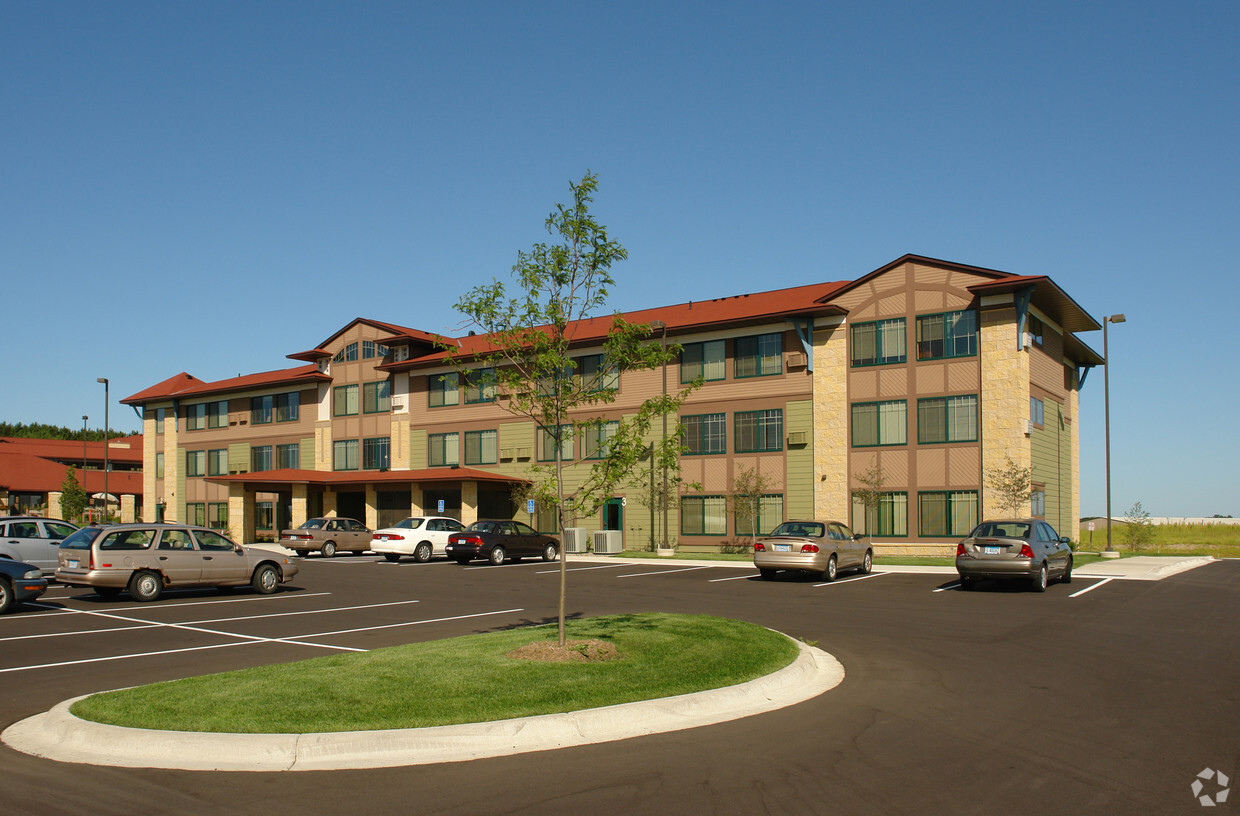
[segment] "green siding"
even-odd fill
[[[409,437],[410,469],[424,469],[428,467],[428,447],[427,434],[425,430],[411,428]]]
[[[300,469],[311,470],[315,469],[315,442],[314,437],[307,437],[300,440],[299,447],[299,465]]]
[[[1060,532],[1071,529],[1072,462],[1071,433],[1064,416],[1063,407],[1049,399],[1044,404],[1044,428],[1034,428],[1031,435],[1032,469],[1032,481],[1045,485],[1046,496],[1045,519]]]
[[[799,432],[806,434],[807,444],[803,446],[786,446],[786,475],[785,514],[788,519],[812,518],[814,513],[814,495],[813,404],[811,400],[787,402],[785,409],[785,432],[789,435]]]
[[[245,473],[250,471],[251,458],[250,453],[250,445],[247,443],[231,443],[228,447],[228,451],[229,471]]]

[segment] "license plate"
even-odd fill
[[[376,537],[376,541],[385,542],[389,540],[390,539],[386,536],[380,536]]]
[[[79,564],[79,560],[67,560],[67,567],[71,569],[78,568]]]
[[[987,547],[983,547],[983,553],[987,555],[1000,555],[1000,547]]]
[[[791,551],[791,545],[787,544],[775,544],[774,547],[775,551],[783,552],[787,552]]]

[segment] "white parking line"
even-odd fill
[[[512,609],[500,610],[491,612],[477,613],[439,618],[405,622],[352,629],[339,630],[331,632],[305,634],[294,637],[301,639],[322,637],[340,634],[345,634],[406,626],[410,626],[488,616],[521,612],[525,610],[521,608],[514,608]]]
[[[617,578],[640,577],[668,574],[681,572],[698,570],[712,568],[707,566],[696,566],[669,570],[653,571],[649,571],[641,573],[634,573],[617,576]]]
[[[567,567],[567,571],[583,571],[605,569],[612,569],[620,567],[627,567],[632,566],[629,564],[609,564],[605,565],[584,567]],[[559,568],[542,571],[536,574],[559,574]]]
[[[708,582],[718,582],[739,580],[758,577],[759,573],[746,573],[742,575],[723,578],[709,579]]]
[[[207,601],[192,601],[180,603],[144,604],[127,606],[107,607],[107,611],[113,612],[137,610],[152,611],[182,608],[192,606],[261,601],[272,601],[284,598],[305,598],[331,595],[330,591],[313,593],[281,593],[270,595],[259,595],[247,597],[222,599]],[[69,607],[53,606],[45,604],[46,596],[41,596],[38,601],[27,602],[27,606],[38,608],[55,613],[77,613],[97,610],[82,610]],[[13,616],[5,616],[4,624],[21,621],[42,620],[44,616]]]
[[[864,574],[859,576],[841,579],[834,582],[826,582],[814,584],[813,587],[821,587],[834,586],[881,576],[891,574],[884,572],[873,572],[868,574]]]
[[[953,589],[960,587],[961,585],[959,581],[940,587],[931,591],[936,593]]]
[[[1097,583],[1069,595],[1069,598],[1074,598],[1098,588],[1114,580],[1112,577],[1107,577]]]

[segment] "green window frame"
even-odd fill
[[[767,494],[759,497],[756,518],[752,514],[738,510],[734,511],[734,529],[737,536],[765,535],[773,531],[776,526],[784,521],[784,494]],[[734,497],[734,502],[738,503],[744,500],[739,497]]]
[[[202,502],[186,502],[187,519],[187,523],[196,526],[206,526],[207,516],[206,504]]]
[[[608,443],[618,430],[619,421],[604,421],[600,424],[587,426],[584,430],[584,459],[601,459],[606,457],[608,452]]]
[[[680,500],[680,534],[686,536],[727,536],[727,498],[719,495],[706,495],[704,496],[682,496]]]
[[[428,434],[428,466],[433,467],[458,465],[460,453],[459,434],[455,432],[448,433]]]
[[[918,444],[973,442],[978,441],[979,415],[979,402],[977,394],[919,399],[917,404]]]
[[[155,418],[156,434],[162,434],[165,432],[165,420],[167,409],[163,408],[158,408],[155,412]]]
[[[186,406],[186,427],[189,431],[206,429],[207,403],[197,403]]]
[[[759,335],[736,338],[734,342],[733,376],[737,379],[778,375],[783,373],[782,348],[783,335],[779,332]]]
[[[390,412],[390,381],[384,380],[364,384],[362,389],[363,393],[363,413],[385,413]]]
[[[207,451],[207,471],[210,476],[225,475],[228,473],[228,449],[213,449]]]
[[[298,442],[276,445],[276,469],[300,469],[300,446]]]
[[[1030,419],[1034,426],[1044,427],[1044,421],[1045,417],[1044,413],[1045,407],[1044,401],[1035,397],[1030,397]]]
[[[699,455],[726,454],[727,424],[725,412],[685,416],[680,419],[683,432],[683,438],[686,448],[685,455]]]
[[[251,425],[270,424],[273,420],[274,397],[270,395],[265,396],[252,397],[250,401],[251,405]]]
[[[227,502],[209,502],[207,505],[208,517],[206,526],[216,530],[223,530],[228,528],[228,506]]]
[[[783,447],[783,409],[763,409],[765,410],[734,412],[734,452],[739,453],[782,451]]]
[[[208,428],[221,428],[228,427],[229,421],[229,404],[227,400],[208,403],[207,409],[207,424]]]
[[[1031,504],[1031,516],[1037,518],[1044,518],[1046,513],[1046,493],[1044,487],[1035,487],[1031,492],[1030,498]]]
[[[906,317],[857,323],[850,326],[850,367],[862,367],[906,363],[907,357]]]
[[[620,375],[617,369],[607,363],[603,354],[594,354],[579,358],[577,369],[580,375],[583,389],[593,392],[618,391],[620,382]]]
[[[205,475],[206,471],[206,450],[192,450],[186,452],[186,477],[200,477]]]
[[[353,385],[337,386],[333,388],[333,416],[337,417],[342,416],[356,415],[359,411],[358,399],[359,395],[359,385]]]
[[[465,391],[465,404],[473,404],[494,402],[496,398],[496,376],[493,368],[483,368],[471,372],[466,376]]]
[[[854,492],[852,530],[864,529],[866,536],[897,537],[908,537],[908,492],[892,491],[880,494],[876,505],[868,507],[858,499]]]
[[[164,453],[160,452],[157,452],[155,462],[155,475],[158,480],[164,478],[165,472],[165,466]]]
[[[556,461],[556,442],[555,435],[550,426],[537,426],[537,461],[542,462]],[[559,461],[574,461],[574,440],[572,424],[564,424],[560,426]]]
[[[375,343],[371,340],[362,340],[362,359],[370,359],[376,356],[375,351]]]
[[[682,347],[680,366],[680,382],[685,385],[698,379],[705,381],[720,381],[726,379],[726,343],[723,339],[686,344]]]
[[[255,529],[262,531],[273,530],[274,526],[274,503],[270,501],[259,501],[254,503],[254,509]]]
[[[346,346],[344,350],[344,362],[354,362],[358,360],[358,343],[354,342]]]
[[[251,447],[251,472],[258,472],[269,471],[273,469],[273,449],[272,445],[260,445]]]
[[[465,465],[471,465],[498,464],[498,434],[496,430],[490,429],[489,430],[467,431],[465,435]]]
[[[390,437],[365,438],[362,442],[362,469],[369,470],[385,470],[390,468]]]
[[[960,538],[966,536],[979,522],[980,495],[978,491],[923,491],[918,493],[919,535],[926,537],[947,537]]]
[[[908,439],[907,400],[891,401],[856,403],[851,404],[851,447],[906,446]]]
[[[961,310],[920,316],[916,317],[916,344],[918,361],[976,356],[978,345],[978,324],[977,313],[972,310]]]
[[[359,441],[355,439],[333,441],[333,471],[354,471],[359,469]]]
[[[299,417],[300,392],[289,392],[274,396],[274,418],[276,422],[284,422],[297,421]]]
[[[459,375],[455,372],[428,375],[428,407],[435,407],[454,406],[460,404],[460,396]]]

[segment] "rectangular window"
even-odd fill
[[[498,463],[497,430],[484,430],[482,431],[471,431],[465,433],[465,465],[494,464]]]
[[[300,445],[295,443],[276,445],[276,465],[277,469],[300,469]]]
[[[1038,518],[1044,518],[1046,513],[1046,496],[1045,489],[1037,486],[1031,493],[1031,516]]]
[[[446,433],[442,434],[428,434],[428,466],[450,466],[459,464],[459,435],[455,433]]]
[[[756,411],[738,412],[734,413],[735,441],[734,449],[736,453],[778,451],[783,449],[783,415],[782,408]]]
[[[964,537],[978,524],[979,495],[977,491],[933,491],[919,493],[919,532],[921,536],[932,537]]]
[[[880,494],[877,504],[868,508],[854,496],[853,507],[853,530],[864,530],[864,535],[890,537],[906,537],[908,533],[908,493],[896,492]]]
[[[890,401],[874,403],[856,403],[851,406],[852,426],[852,447],[860,447],[899,445],[907,445],[907,401]]]
[[[207,516],[205,503],[199,502],[187,502],[186,506],[187,514],[187,523],[197,526],[206,526],[206,522]]]
[[[745,509],[737,508],[735,514],[735,535],[740,536],[765,535],[773,531],[776,526],[784,521],[784,497],[780,493],[761,496],[755,506]],[[741,502],[746,500],[738,497],[734,501]]]
[[[496,393],[495,376],[494,368],[486,368],[470,372],[466,380],[465,393],[465,404],[472,404],[488,402],[494,402]]]
[[[734,342],[735,354],[733,368],[733,374],[735,378],[778,375],[782,373],[782,334],[774,333],[748,337],[737,338]]]
[[[263,445],[251,447],[251,471],[255,472],[268,471],[273,469],[273,449],[271,445]]]
[[[228,427],[229,421],[229,413],[228,400],[208,403],[208,428],[221,428]]]
[[[551,428],[539,425],[537,437],[537,457],[539,462],[556,461],[556,440]],[[573,428],[571,424],[560,425],[560,461],[574,461],[574,449]]]
[[[596,354],[580,358],[578,368],[583,388],[590,391],[613,391],[619,389],[619,372],[613,367],[608,366],[602,354]]]
[[[586,427],[584,431],[584,459],[601,459],[606,457],[608,453],[608,442],[616,433],[619,425],[618,421],[607,421],[597,426]]]
[[[164,457],[164,453],[156,453],[155,468],[156,466],[156,478],[160,479],[164,478],[165,468]]]
[[[918,399],[918,443],[929,444],[951,442],[972,442],[978,440],[978,399],[976,395]]]
[[[939,359],[972,356],[976,355],[978,332],[976,312],[969,310],[965,310],[917,317],[917,360]]]
[[[1039,348],[1043,346],[1044,338],[1044,324],[1040,319],[1031,314],[1027,314],[1026,319],[1026,336],[1028,341]]]
[[[363,439],[363,459],[362,468],[370,470],[384,470],[390,468],[390,437]]]
[[[280,422],[297,421],[299,418],[299,392],[290,392],[288,393],[276,395],[274,399],[275,403],[275,421]]]
[[[344,362],[353,362],[358,360],[358,345],[356,342],[348,345],[344,350]]]
[[[726,413],[715,413],[710,414],[681,417],[681,422],[684,432],[684,441],[687,448],[686,454],[726,454]]]
[[[896,318],[887,320],[853,324],[850,331],[851,367],[903,363],[907,361],[906,324],[905,318]]]
[[[165,424],[166,408],[158,408],[156,411],[156,434],[162,434],[165,430]]]
[[[187,430],[200,430],[206,427],[207,403],[199,403],[186,406]]]
[[[274,503],[269,501],[263,501],[259,502],[255,502],[255,526],[256,530],[272,530],[274,526]]]
[[[356,415],[358,411],[358,385],[353,385],[333,387],[333,416],[341,416]]]
[[[268,396],[256,397],[251,397],[251,425],[271,423],[273,418],[274,397],[269,395]]]
[[[428,376],[429,407],[438,407],[459,404],[460,399],[459,384],[459,378],[457,372],[448,373]]]
[[[1040,427],[1044,425],[1044,401],[1040,399],[1031,397],[1030,400],[1030,418],[1033,424]]]
[[[186,475],[190,477],[199,477],[205,475],[206,469],[206,450],[186,451]]]
[[[207,461],[208,475],[226,475],[228,472],[228,449],[214,449],[207,451]]]
[[[386,380],[380,382],[366,383],[363,387],[363,413],[385,413],[390,411],[390,382]]]
[[[369,340],[364,340],[362,343],[362,359],[370,359],[376,356],[375,353],[375,345],[373,341]]]
[[[726,345],[723,339],[698,343],[684,344],[681,356],[680,383],[688,383],[700,378],[705,381],[716,381],[726,379]]]
[[[213,529],[222,530],[228,528],[228,504],[225,502],[212,502],[208,504],[208,517],[207,526]]]
[[[333,442],[333,470],[338,471],[359,470],[359,444],[357,439],[353,440],[339,440]]]
[[[722,536],[727,534],[727,517],[726,498],[722,496],[683,496],[680,501],[681,531],[682,535],[699,535]]]

